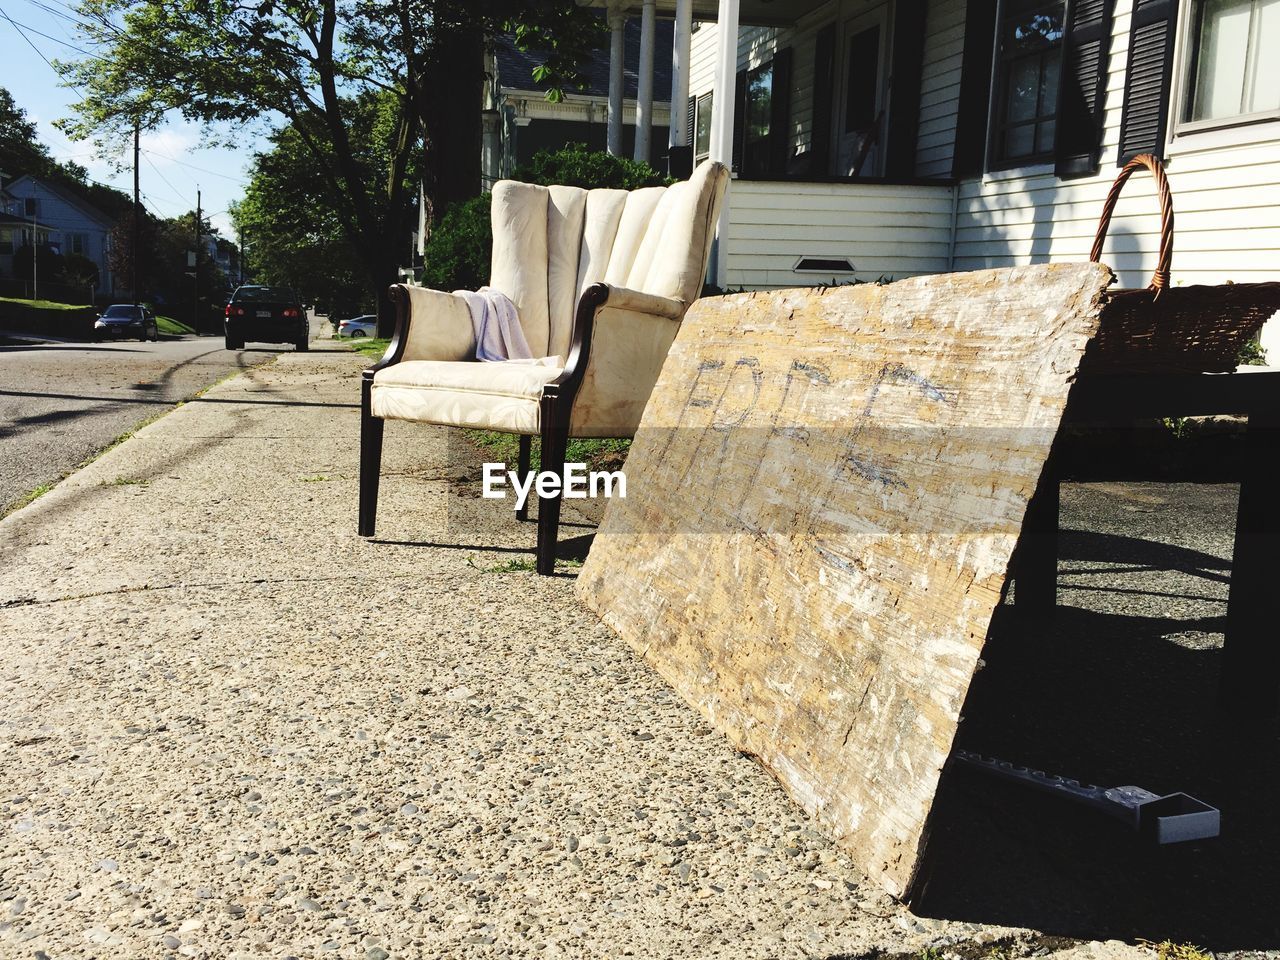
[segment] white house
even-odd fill
[[[1087,257],[1105,194],[1124,160],[1147,151],[1162,157],[1174,196],[1176,226],[1173,283],[1280,280],[1280,0],[636,0],[611,2],[611,11],[676,17],[673,90],[687,79],[687,97],[673,99],[672,141],[682,132],[697,155],[732,159],[736,172],[712,279],[723,287],[777,287],[834,279],[865,279]],[[1159,223],[1151,178],[1137,175],[1120,200],[1103,256],[1126,286],[1144,286],[1156,262]],[[679,76],[682,51],[688,50],[687,78]],[[696,19],[698,29],[682,29],[681,16]]]
[[[553,150],[571,142],[582,142],[593,150],[605,150],[614,134],[613,152],[649,162],[656,168],[664,169],[667,156],[670,77],[672,62],[672,24],[657,23],[650,49],[643,50],[641,21],[622,17],[612,21],[622,46],[620,95],[622,105],[621,122],[611,129],[608,123],[610,97],[612,49],[601,51],[583,64],[584,88],[567,91],[559,103],[546,100],[547,84],[534,80],[533,71],[540,62],[539,55],[519,50],[512,35],[496,36],[490,52],[485,103],[482,161],[486,190],[499,178],[510,176],[516,166],[529,160],[538,150]],[[641,66],[647,56],[650,60],[649,142],[637,142]]]
[[[44,179],[23,175],[8,183],[5,189],[10,198],[10,215],[19,217],[29,223],[33,218],[42,226],[41,241],[54,247],[62,254],[79,254],[94,262],[98,268],[98,294],[109,294],[113,289],[113,280],[108,262],[111,222],[107,216],[62,186]],[[11,265],[5,272],[11,275]]]

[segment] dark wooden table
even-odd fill
[[[1233,415],[1248,417],[1236,474],[1240,485],[1220,686],[1220,702],[1227,711],[1251,717],[1271,717],[1280,705],[1280,369],[1260,368],[1229,374],[1165,374],[1082,378],[1071,391],[1063,424],[1122,425],[1136,420],[1198,416]],[[1054,452],[1028,509],[1015,567],[1015,605],[1021,610],[1040,613],[1056,606],[1059,509],[1059,486],[1067,467]],[[1101,480],[1106,464],[1091,463],[1090,478]]]

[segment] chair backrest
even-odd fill
[[[724,164],[706,161],[695,170],[689,180],[672,185],[631,191],[557,186],[548,187],[502,180],[493,189],[492,220],[493,248],[490,284],[508,295],[516,305],[525,335],[534,354],[565,357],[569,349],[578,296],[588,286],[599,281],[692,303],[700,293],[719,208],[730,175]]]

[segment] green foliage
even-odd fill
[[[651,186],[667,185],[675,181],[657,172],[647,163],[611,155],[602,151],[591,151],[583,143],[571,143],[558,150],[537,152],[529,161],[514,171],[512,179],[543,185],[566,185],[587,188],[611,188],[631,190]]]
[[[433,230],[425,247],[422,281],[427,287],[442,290],[468,289],[473,290],[488,284],[492,243],[491,222],[491,194],[485,193],[450,208]]]
[[[316,4],[310,0],[273,0],[263,3],[150,0],[78,0],[78,41],[94,55],[59,65],[65,84],[79,92],[75,118],[60,125],[74,139],[91,138],[108,155],[125,145],[138,125],[151,130],[175,110],[233,148],[240,129],[259,127],[266,118],[283,117],[296,140],[287,150],[305,157],[310,189],[324,204],[300,213],[316,212],[324,221],[315,237],[295,232],[282,241],[296,247],[288,256],[296,266],[301,259],[332,271],[361,272],[364,289],[379,296],[380,314],[387,315],[385,290],[408,251],[413,196],[410,168],[419,163],[427,197],[439,207],[467,195],[479,180],[479,152],[458,146],[480,122],[485,36],[524,25],[522,44],[545,51],[543,78],[552,86],[576,82],[601,29],[598,16],[570,0],[390,0]],[[369,102],[385,108],[362,135]],[[369,146],[380,158],[370,177]],[[246,219],[269,217],[261,211],[249,211]],[[330,224],[335,224],[343,245],[337,246]]]
[[[1267,365],[1266,353],[1263,349],[1258,339],[1250,339],[1243,344],[1238,355],[1238,364],[1243,365],[1252,365],[1263,366]]]
[[[630,439],[571,439],[566,446],[566,463],[585,463],[589,470],[614,470],[620,468],[632,443]],[[465,430],[465,434],[471,442],[506,463],[508,469],[516,469],[518,454],[518,436],[495,431]],[[531,470],[541,470],[540,440],[534,437],[530,454]]]
[[[434,228],[425,249],[422,282],[429,287],[442,290],[475,289],[488,283],[492,245],[490,194],[483,194],[449,209]],[[559,150],[537,152],[526,165],[516,168],[512,179],[543,185],[561,184],[589,189],[600,188],[635,189],[673,182],[644,163],[589,150],[583,143],[573,143]]]
[[[332,317],[343,317],[372,312],[377,300],[374,282],[361,264],[360,252],[350,236],[351,205],[322,178],[316,176],[314,151],[319,150],[332,159],[332,149],[301,119],[276,130],[270,137],[271,148],[255,155],[244,199],[230,210],[237,233],[246,238],[247,273],[259,282],[291,286],[304,301],[323,305]],[[365,204],[390,210],[385,196],[389,179],[397,176],[395,220],[410,220],[418,179],[423,175],[421,154],[417,153],[401,167],[397,167],[395,151],[387,145],[395,140],[396,100],[390,93],[371,93],[343,101],[348,146]],[[403,248],[396,253],[407,255],[407,236]]]

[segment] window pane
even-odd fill
[[[1028,125],[1011,128],[1006,135],[1006,147],[1003,156],[1008,159],[1029,156],[1035,153],[1035,124]]]
[[[1242,111],[1246,60],[1252,0],[1203,0],[1193,98],[1190,120],[1204,120],[1239,115]]]
[[[1041,73],[1039,57],[1016,61],[1010,65],[1006,118],[1010,121],[1028,120],[1036,118],[1039,99],[1039,86]]]
[[[1051,152],[1054,147],[1054,140],[1056,124],[1055,120],[1048,120],[1037,125],[1036,146],[1036,152],[1042,154]]]
[[[746,136],[749,141],[761,139],[768,136],[770,131],[772,90],[772,63],[749,73],[747,89],[747,119]]]
[[[1280,0],[1258,0],[1254,13],[1254,38],[1251,52],[1252,68],[1250,82],[1250,94],[1246,107],[1246,112],[1280,111]]]
[[[850,133],[869,129],[875,123],[878,80],[880,74],[879,65],[880,29],[878,25],[852,36],[849,45],[849,66],[847,78],[845,132]]]
[[[696,113],[695,148],[695,154],[700,156],[709,153],[712,115],[712,94],[701,97],[697,102]]]

